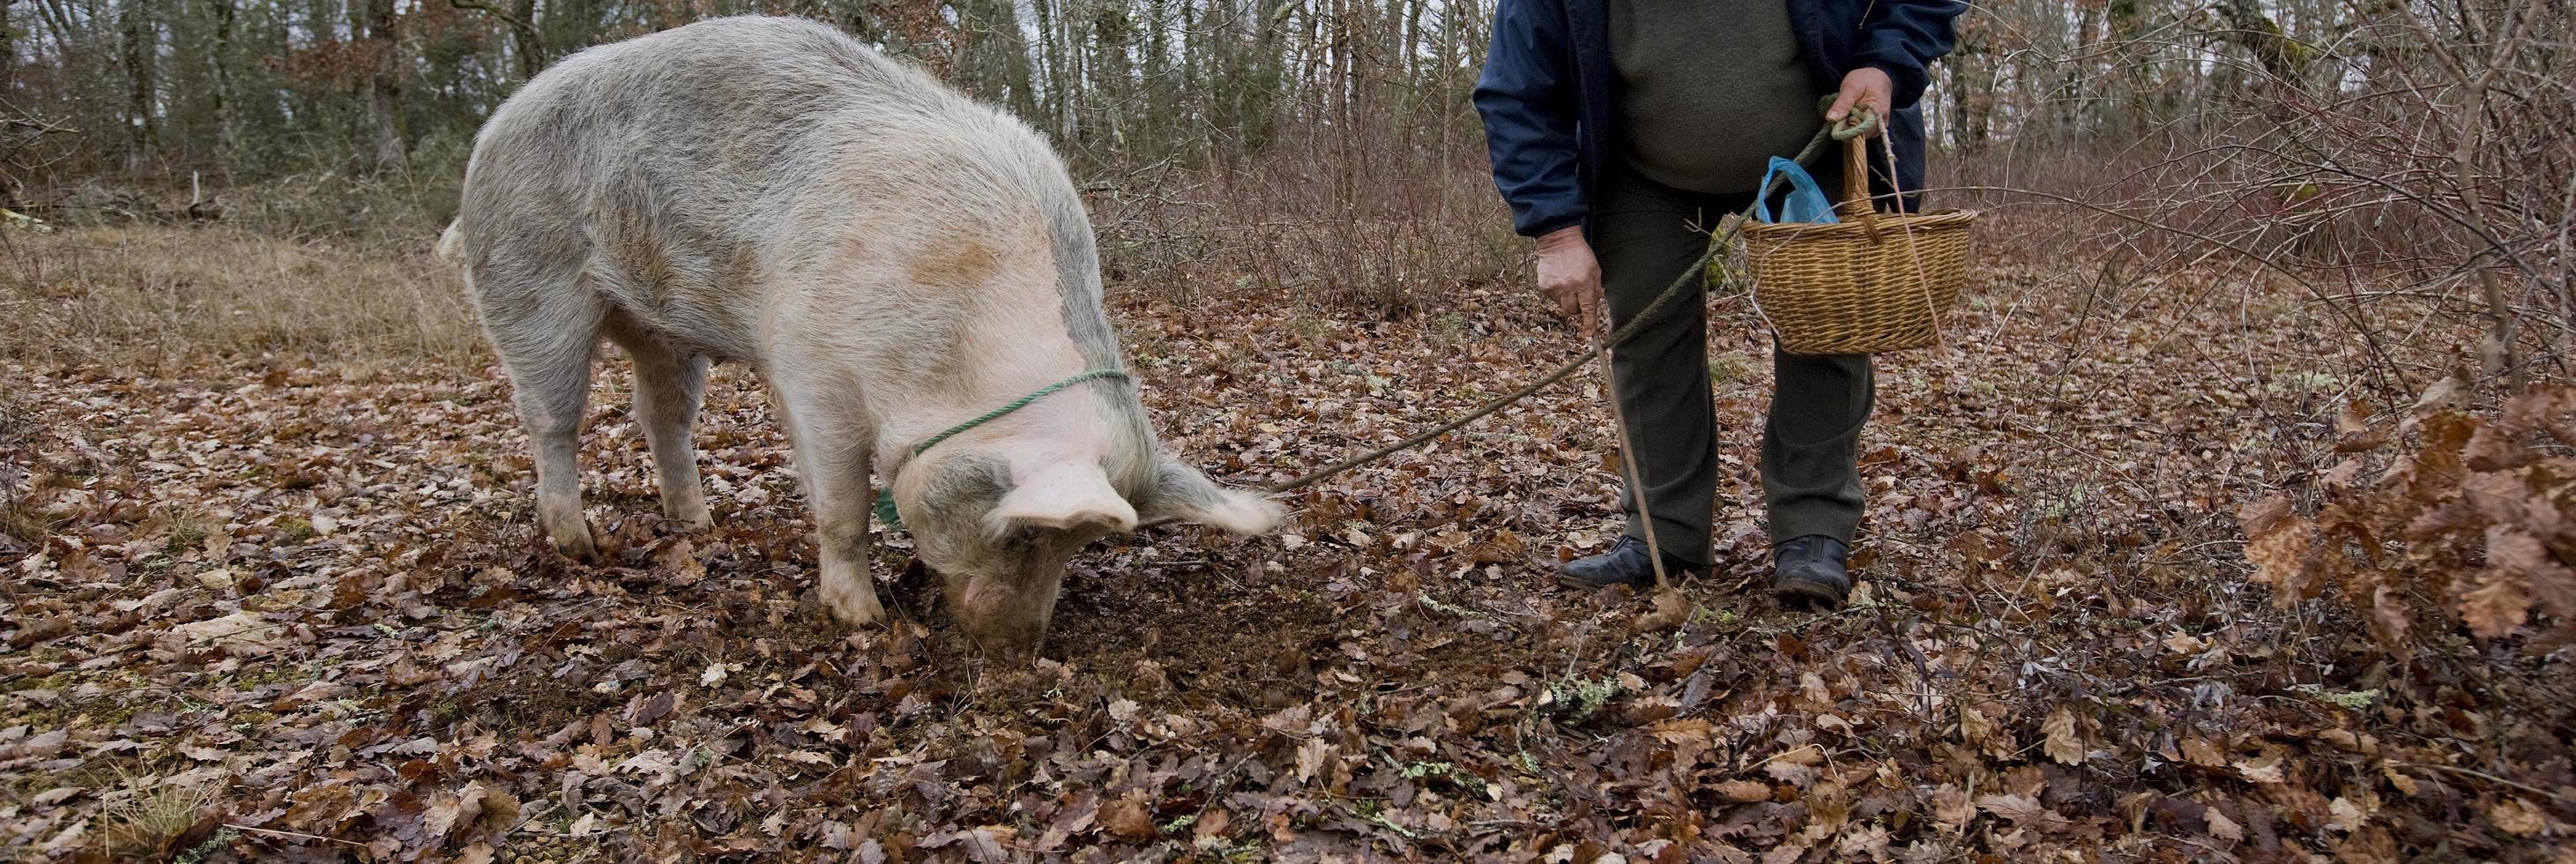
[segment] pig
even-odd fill
[[[763,379],[787,434],[818,532],[818,596],[838,619],[859,626],[885,617],[870,574],[872,467],[882,472],[921,560],[941,575],[947,607],[979,647],[1004,653],[1033,651],[1046,630],[1069,558],[1095,540],[1157,522],[1200,522],[1243,536],[1269,531],[1282,511],[1266,497],[1223,487],[1160,449],[1131,378],[1113,374],[1079,382],[912,455],[912,448],[952,426],[1088,370],[1125,370],[1123,353],[1105,314],[1095,237],[1074,184],[1053,149],[1027,125],[815,21],[733,16],[581,51],[538,75],[494,112],[477,135],[455,219],[437,245],[462,271],[534,449],[538,523],[557,551],[592,557],[596,541],[581,504],[576,454],[596,344],[604,335],[634,361],[634,416],[652,452],[664,517],[695,528],[711,520],[689,436],[712,362],[744,363]]]

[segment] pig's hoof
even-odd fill
[[[662,509],[665,520],[679,524],[680,529],[691,532],[700,531],[710,527],[712,523],[711,515],[708,508],[703,501],[690,501],[675,504],[666,502]]]
[[[850,625],[863,626],[881,623],[886,616],[873,587],[865,585],[836,585],[833,580],[825,580],[820,589],[821,598],[837,619]]]
[[[568,527],[558,526],[547,531],[548,537],[557,552],[565,556],[585,561],[597,561],[599,544],[594,530],[584,519]]]

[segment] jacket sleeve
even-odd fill
[[[1499,0],[1490,50],[1472,98],[1484,122],[1495,184],[1513,213],[1515,232],[1534,237],[1585,221],[1590,209],[1581,184],[1578,150],[1578,106],[1569,27],[1561,0]]]
[[[1894,85],[1893,107],[1901,109],[1914,105],[1929,85],[1928,64],[1950,52],[1955,44],[1954,19],[1969,8],[1966,0],[1877,0],[1866,15],[1851,66],[1876,67],[1888,73]]]

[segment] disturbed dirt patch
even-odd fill
[[[2566,662],[2456,635],[2404,664],[2377,655],[2349,615],[2322,601],[2282,611],[2247,576],[2233,510],[2262,493],[2314,483],[2336,446],[2331,421],[2367,376],[2290,298],[2219,277],[2176,281],[2096,309],[2039,269],[1993,268],[1952,346],[1885,359],[1864,470],[1872,500],[1865,593],[1841,613],[1783,612],[1759,592],[1765,553],[1752,460],[1767,383],[1764,343],[1725,299],[1713,358],[1728,479],[1719,500],[1720,570],[1661,609],[1644,597],[1557,591],[1549,568],[1613,539],[1615,477],[1598,382],[1574,382],[1438,443],[1290,497],[1296,516],[1276,537],[1231,542],[1196,529],[1157,529],[1080,555],[1039,661],[1004,665],[977,656],[945,618],[936,584],[891,537],[877,568],[895,623],[852,632],[812,602],[810,525],[766,401],[746,375],[719,373],[699,436],[717,527],[684,536],[659,520],[621,369],[602,377],[584,459],[606,561],[581,565],[546,553],[531,523],[526,448],[494,369],[428,364],[382,369],[285,354],[149,374],[111,365],[21,361],[4,372],[23,387],[5,434],[12,529],[0,534],[10,610],[0,628],[0,845],[34,859],[142,854],[117,815],[164,803],[155,789],[203,792],[212,821],[170,831],[200,857],[589,860],[645,858],[1228,859],[2025,860],[2062,852],[2130,859],[2550,859],[2572,821]],[[1506,392],[1574,345],[1526,296],[1462,285],[1433,315],[1358,321],[1250,298],[1220,320],[1130,299],[1118,312],[1160,430],[1178,453],[1240,484],[1277,480]]]

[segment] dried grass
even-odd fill
[[[0,231],[0,360],[67,359],[126,368],[161,368],[214,357],[307,354],[346,367],[420,362],[475,363],[485,350],[470,304],[450,267],[428,255],[425,243],[367,250],[328,242],[301,242],[224,229],[136,225],[48,232]]]
[[[218,801],[215,791],[205,787],[163,782],[155,778],[123,774],[121,785],[126,791],[121,799],[110,802],[102,813],[95,842],[108,857],[115,860],[132,860],[156,854],[173,838],[197,824]]]

